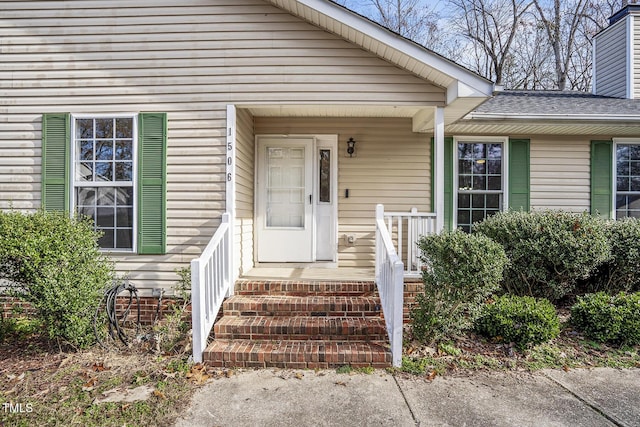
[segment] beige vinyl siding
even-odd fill
[[[413,206],[422,212],[430,211],[430,135],[412,133],[410,119],[349,118],[344,119],[265,118],[255,117],[255,134],[338,134],[338,266],[372,267],[374,263],[375,230],[374,221],[376,203],[383,203],[387,211],[409,211]],[[346,142],[351,136],[356,140],[356,156],[350,159],[346,153]],[[345,244],[344,235],[355,235],[355,245],[349,246]],[[349,199],[345,194],[349,189]]]
[[[253,240],[254,236],[254,193],[255,153],[255,136],[253,130],[253,118],[247,110],[237,108],[236,135],[236,195],[235,254],[240,275],[248,271],[254,266]]]
[[[178,278],[174,271],[198,255],[216,230],[225,207],[226,104],[268,105],[379,105],[420,106],[445,104],[444,91],[322,30],[259,0],[149,0],[144,2],[91,0],[79,0],[71,2],[31,1],[7,1],[0,3],[0,26],[2,30],[2,66],[0,70],[0,208],[33,209],[40,207],[41,114],[46,112],[103,113],[154,111],[168,112],[167,207],[167,255],[157,256],[116,256],[119,273],[128,273],[138,288],[170,287]],[[237,205],[242,216],[242,242],[246,242],[252,227],[249,215],[251,195],[249,169],[240,169],[239,187],[243,192]],[[355,200],[367,200],[366,211],[371,211],[376,192],[361,181],[367,177],[355,171],[351,177]],[[239,154],[239,168],[252,164],[251,151]],[[389,174],[382,152],[378,152],[381,174]],[[249,138],[249,128],[242,124],[240,139]],[[382,192],[392,196],[391,183]],[[364,239],[365,231],[350,225]],[[242,259],[248,259],[250,246]],[[405,191],[416,192],[408,186]]]
[[[596,86],[596,94],[601,95],[610,96],[623,98],[627,97],[627,44],[628,46],[626,20],[627,19],[623,19],[599,34],[596,41],[595,67],[596,73],[594,77]]]
[[[532,209],[558,209],[579,212],[589,211],[590,207],[590,140],[583,137],[577,138],[536,137],[531,139],[530,152],[531,167],[530,172],[530,197]]]

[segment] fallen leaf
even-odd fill
[[[566,365],[563,365],[563,369],[565,372],[569,372],[570,368]]]
[[[346,382],[340,381],[333,383],[336,385],[345,386],[345,387],[347,386]]]
[[[104,366],[104,362],[95,362],[92,367],[93,371],[97,372],[101,372],[106,370],[110,370],[110,368]]]
[[[82,391],[92,391],[97,383],[97,377],[91,377],[82,387]]]
[[[156,390],[153,391],[153,395],[157,397],[162,399],[166,399],[166,395],[161,391],[156,389]]]
[[[434,370],[433,370],[429,372],[426,377],[427,380],[431,381],[437,376],[437,372]]]
[[[191,370],[185,375],[192,383],[197,384],[202,384],[211,377],[206,373],[206,366],[199,363],[192,366]]]
[[[302,379],[304,376],[304,374],[300,373],[296,373],[295,376],[296,379]]]

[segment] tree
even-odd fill
[[[430,6],[423,0],[369,0],[368,4],[373,12],[369,14],[373,20],[403,36],[419,43],[428,48],[434,48],[437,44],[438,38],[438,23],[440,16],[434,6]]]
[[[507,1],[493,0],[447,0],[455,14],[452,19],[453,24],[463,36],[471,42],[470,52],[473,60],[468,63],[475,71],[484,76],[495,81],[497,85],[502,85],[505,78],[504,74],[509,62],[513,60],[512,47],[524,15],[533,3],[529,0],[511,0]]]
[[[572,57],[577,50],[578,44],[578,31],[587,9],[589,2],[586,0],[574,0],[566,1],[554,0],[550,6],[546,6],[541,0],[534,0],[534,4],[538,12],[540,25],[544,28],[548,38],[548,42],[553,52],[556,78],[555,86],[560,90],[565,90],[567,82],[570,65],[585,65],[581,62],[572,62]]]

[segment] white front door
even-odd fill
[[[336,261],[337,233],[337,160],[336,156],[337,135],[320,135],[313,137],[294,137],[262,136],[258,137],[256,157],[258,162],[256,178],[256,224],[257,262],[299,262]]]
[[[260,138],[258,144],[259,164],[257,182],[257,202],[258,262],[310,262],[314,260],[313,237],[314,233],[312,188],[313,182],[313,139],[288,139],[273,137],[275,138]]]

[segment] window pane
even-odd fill
[[[471,195],[469,194],[458,194],[458,207],[461,208],[469,208],[470,206]]]
[[[502,163],[501,160],[488,160],[487,163],[487,170],[489,174],[493,174],[497,175],[502,173],[501,166]]]
[[[486,207],[489,208],[494,208],[499,210],[501,208],[500,203],[500,195],[498,194],[488,194],[486,197]]]
[[[118,207],[116,211],[117,212],[116,223],[116,227],[133,227],[133,208],[122,208]]]
[[[485,174],[486,172],[486,160],[482,159],[474,161],[473,163],[472,170],[473,174]]]
[[[640,191],[640,177],[636,176],[633,176],[630,181],[630,191]]]
[[[76,134],[75,139],[89,139],[93,138],[93,119],[77,119],[75,123],[76,123]]]
[[[113,163],[109,162],[95,162],[95,181],[113,181]]]
[[[77,188],[76,195],[76,203],[81,206],[94,206],[95,204],[96,188],[81,187],[83,188]]]
[[[93,162],[82,162],[76,165],[76,175],[75,179],[78,181],[93,181]]]
[[[133,188],[131,187],[116,188],[116,205],[121,207],[124,206],[133,206]]]
[[[458,167],[459,167],[459,171],[457,171],[461,174],[471,174],[472,168],[472,161],[470,160],[459,160]]]
[[[112,229],[96,229],[100,232],[104,233],[102,237],[99,239],[98,243],[101,248],[108,249],[113,249],[114,247],[114,230]]]
[[[111,140],[96,140],[96,145],[95,160],[113,160],[113,144]]]
[[[489,144],[487,159],[501,159],[502,157],[502,144]]]
[[[115,146],[115,160],[133,160],[132,151],[132,141],[116,141]]]
[[[630,160],[640,160],[640,145],[628,145],[628,155]]]
[[[319,201],[328,203],[331,201],[330,198],[331,189],[330,150],[320,150],[319,155],[320,159],[319,160],[320,163],[319,168]]]
[[[484,208],[485,206],[485,195],[481,194],[473,194],[472,197],[472,207],[475,208]]]
[[[114,120],[109,118],[107,119],[95,119],[96,133],[96,138],[114,138],[114,133],[113,124]]]
[[[133,247],[132,242],[132,229],[116,229],[116,242],[115,247],[119,249],[130,249]]]
[[[133,166],[132,162],[116,162],[115,165],[115,181],[133,181]]]
[[[133,138],[133,118],[116,118],[116,138]]]
[[[93,152],[94,146],[93,147],[94,140],[84,140],[79,142],[78,159],[81,160],[93,160]]]
[[[91,221],[95,223],[95,208],[92,206],[82,206],[77,209],[78,213],[81,217],[86,217],[91,219]]]
[[[487,189],[490,190],[501,190],[501,188],[502,180],[500,176],[489,176],[488,179],[488,185]]]
[[[471,224],[470,219],[471,221],[471,211],[469,210],[462,210],[462,209],[458,211],[458,216],[457,221],[458,225],[469,225]]]
[[[473,179],[473,187],[472,185],[473,190],[486,190],[486,186],[487,184],[486,180],[486,176],[474,176]]]
[[[470,190],[471,188],[471,183],[472,177],[468,175],[460,175],[459,178],[459,188],[462,190]]]
[[[114,188],[98,188],[97,205],[102,206],[114,206]]]
[[[485,212],[482,210],[476,210],[472,212],[472,223],[474,223],[482,221],[485,217]]]
[[[629,158],[629,146],[627,145],[622,145],[622,144],[617,146],[616,151],[616,156],[619,162],[620,161],[627,161]]]
[[[97,207],[96,225],[99,227],[114,227],[114,208],[110,207]]]

